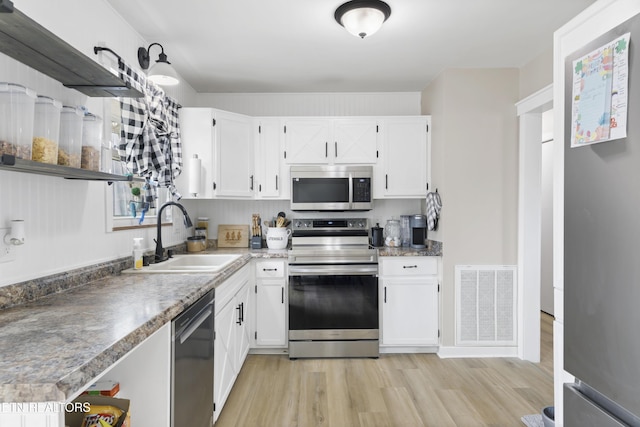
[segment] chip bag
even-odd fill
[[[102,405],[91,405],[90,410],[86,413],[81,427],[102,427],[100,420],[104,421],[114,427],[124,411],[114,406]]]

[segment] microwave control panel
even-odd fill
[[[364,202],[371,202],[371,178],[357,178],[353,177],[353,203]]]

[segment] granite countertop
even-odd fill
[[[219,285],[253,258],[288,258],[288,250],[235,248],[209,250],[204,253],[224,253],[241,254],[240,258],[216,274],[118,274],[123,264],[130,265],[130,258],[113,261],[121,267],[108,266],[90,267],[6,287],[0,289],[0,402],[27,402],[68,401],[77,395],[83,387],[210,290]],[[425,249],[397,248],[378,248],[380,256],[442,256],[442,246],[436,241]]]
[[[287,258],[287,251],[237,249],[214,252],[242,254],[240,258],[216,274],[122,274],[110,275],[45,296],[0,310],[0,402],[27,402],[66,401],[74,397],[84,386],[210,290],[223,282],[253,258]]]
[[[429,240],[426,248],[421,249],[408,247],[382,247],[378,248],[378,255],[381,257],[406,256],[442,256],[442,243],[437,241]]]

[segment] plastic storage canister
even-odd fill
[[[60,113],[62,106],[60,102],[49,97],[43,96],[38,96],[35,103],[34,116],[34,125],[32,151],[32,160],[44,163],[53,164],[57,164],[58,158],[58,149],[60,118]]]
[[[101,156],[103,132],[102,119],[98,116],[91,114],[86,114],[83,120],[83,129],[81,155],[81,168],[93,171],[99,171],[101,164]]]
[[[410,219],[411,215],[401,215],[400,219],[401,227],[401,233],[400,237],[401,241],[401,246],[410,246],[411,242],[411,234]]]
[[[60,135],[58,151],[58,165],[69,166],[79,168],[81,165],[81,154],[83,119],[84,114],[81,109],[69,106],[64,106],[61,111],[60,126]]]
[[[197,220],[197,228],[205,228],[206,230],[206,235],[208,240],[209,232],[209,218],[207,217],[198,217]]]
[[[32,143],[34,120],[34,108],[36,96],[34,91],[23,86],[10,83],[0,83],[0,155],[5,154],[12,155],[27,160],[31,160]]]

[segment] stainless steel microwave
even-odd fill
[[[296,211],[363,211],[372,209],[372,176],[373,170],[371,166],[292,166],[290,170],[291,174],[291,210]]]

